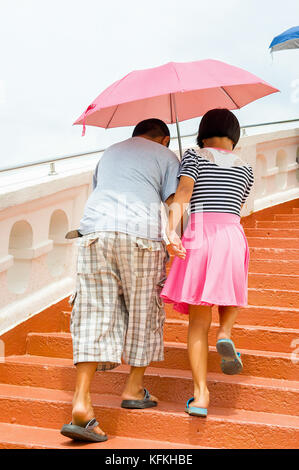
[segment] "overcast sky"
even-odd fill
[[[275,52],[272,60],[268,47],[273,37],[285,30],[299,23],[299,0],[150,0],[0,0],[0,42],[1,46],[0,79],[0,166],[30,161],[104,147],[117,140],[130,136],[131,128],[107,130],[87,126],[86,137],[81,137],[81,126],[72,126],[73,122],[103,89],[132,70],[157,66],[170,61],[191,61],[209,58],[218,59],[243,68],[261,77],[281,91],[249,105],[236,113],[242,125],[269,121],[299,118],[299,50]],[[199,119],[182,122],[182,133],[196,132]]]

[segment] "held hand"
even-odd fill
[[[167,236],[172,248],[175,255],[182,259],[185,259],[186,255],[186,250],[184,247],[180,238],[175,231],[169,231],[171,232],[167,232]]]

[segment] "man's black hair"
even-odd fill
[[[232,112],[227,109],[221,108],[220,109],[216,108],[209,111],[202,117],[199,127],[197,139],[197,143],[200,148],[204,147],[203,143],[203,139],[215,137],[228,137],[233,143],[233,147],[234,149],[239,140],[240,136],[240,127],[239,122],[237,118]]]
[[[148,136],[153,138],[160,137],[165,137],[170,136],[170,132],[168,127],[162,120],[154,118],[150,118],[152,119],[147,119],[142,121],[137,124],[133,132],[132,137],[136,137],[142,135],[148,135]]]

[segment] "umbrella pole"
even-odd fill
[[[175,115],[176,121],[177,135],[179,147],[180,157],[181,160],[182,158],[182,147],[180,131],[178,119],[177,114],[175,98],[175,97],[174,93],[172,96],[174,108]]]
[[[182,160],[182,149],[181,138],[179,126],[178,120],[176,115],[176,122],[177,132],[179,147],[180,157]]]

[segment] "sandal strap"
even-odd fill
[[[81,426],[84,428],[90,430],[94,429],[95,427],[99,425],[99,424],[95,418],[92,418],[85,426]],[[73,423],[71,422],[68,424],[73,425]]]
[[[190,403],[194,401],[194,397],[190,398],[187,402],[186,406],[187,406],[188,409],[190,404]]]
[[[151,396],[149,391],[145,388],[144,389],[144,400],[148,401],[149,399],[150,401],[150,396]]]
[[[93,418],[85,425],[85,429],[90,429],[90,430],[94,428],[99,425],[99,424],[95,418]]]

